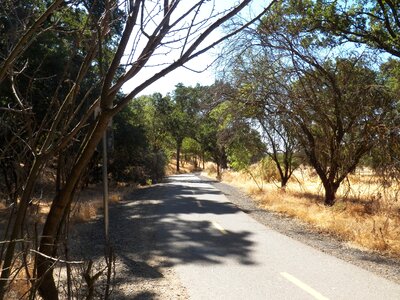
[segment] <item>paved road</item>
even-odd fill
[[[169,182],[158,186],[157,194],[160,220],[157,225],[157,247],[163,256],[167,257],[167,262],[174,268],[192,299],[353,299],[400,299],[400,286],[376,275],[319,251],[267,228],[236,208],[224,195],[207,182],[193,175],[179,175],[170,177]]]

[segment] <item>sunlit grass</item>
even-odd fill
[[[11,274],[13,279],[11,282],[5,297],[5,299],[28,299],[29,291],[32,287],[31,282],[28,275],[26,271],[28,271],[30,275],[33,274],[33,265],[32,260],[27,264],[26,268],[23,268],[20,259],[18,259],[14,264]],[[28,254],[27,259],[31,260],[31,257]]]
[[[176,160],[174,159],[172,159],[169,163],[166,168],[166,175],[182,174],[191,173],[195,171],[197,170],[192,162],[187,162],[183,160],[181,162],[180,166],[180,170],[178,173],[176,170]]]
[[[74,222],[82,222],[89,221],[95,219],[100,215],[103,214],[103,195],[102,186],[101,184],[88,189],[83,191],[78,202],[72,210],[71,215],[71,220]],[[116,183],[114,187],[110,187],[108,200],[109,204],[116,203],[120,202],[124,196],[138,189],[138,185],[134,184],[120,183]]]

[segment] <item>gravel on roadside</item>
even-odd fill
[[[109,299],[124,300],[189,300],[186,290],[181,284],[171,265],[165,262],[165,258],[159,254],[156,238],[157,208],[157,201],[152,199],[152,188],[141,188],[126,195],[119,203],[115,203],[110,206],[110,239],[115,258],[113,271],[112,292]],[[92,260],[98,269],[104,266],[104,231],[103,219],[101,216],[96,220],[75,225],[73,238],[74,242],[73,253],[85,261]],[[105,279],[103,275],[96,283],[97,294],[94,299],[100,299],[104,286]]]

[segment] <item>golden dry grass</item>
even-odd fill
[[[237,172],[225,171],[222,176],[222,180],[240,188],[248,194],[264,209],[284,214],[291,217],[296,218],[311,225],[319,231],[329,233],[346,241],[352,246],[366,249],[379,251],[393,256],[400,257],[400,205],[398,199],[399,188],[395,183],[390,187],[383,187],[376,175],[359,173],[349,176],[348,181],[343,184],[339,190],[336,204],[332,207],[323,206],[323,188],[317,176],[308,169],[299,169],[294,175],[287,187],[283,190],[278,187],[278,183],[269,183],[258,181],[258,186],[248,174]],[[210,165],[207,174],[215,176]]]
[[[9,289],[5,296],[5,299],[28,299],[29,291],[31,287],[30,281],[26,278],[18,278],[22,276],[18,275],[11,283],[9,287]]]
[[[182,160],[182,161],[180,165],[180,170],[178,173],[176,170],[176,160],[174,159],[172,159],[169,163],[166,168],[166,175],[183,174],[187,173],[191,173],[195,171],[195,168],[192,162],[187,162]]]
[[[73,204],[71,214],[71,222],[83,222],[92,220],[98,217],[99,214],[102,214],[103,204],[102,185],[94,185],[82,191],[78,196],[79,200]],[[50,210],[51,202],[52,198],[48,197],[44,197],[43,199],[33,199],[29,208],[30,221],[33,223],[43,224]],[[109,204],[118,203],[126,194],[130,193],[138,188],[137,184],[115,183],[109,190]],[[3,210],[0,201],[0,212]]]
[[[87,202],[79,203],[75,207],[72,212],[72,219],[70,219],[74,222],[84,222],[89,221],[96,218],[99,214],[99,212],[102,206],[102,200],[100,199],[95,199],[97,200],[92,200]]]
[[[82,192],[81,198],[72,211],[72,222],[83,222],[92,220],[98,217],[99,214],[102,214],[103,206],[102,186],[96,186]],[[115,186],[111,187],[109,191],[109,204],[118,203],[126,194],[130,193],[138,188],[137,184],[117,183],[116,182]]]
[[[33,273],[33,265],[32,258],[29,254],[27,257],[28,263],[26,267],[22,267],[21,259],[17,259],[12,269],[11,276],[12,280],[5,295],[5,299],[28,299],[29,293],[32,286],[31,282],[29,278]],[[27,271],[30,273],[28,277]]]
[[[101,184],[96,186],[93,186],[81,192],[79,196],[79,201],[73,207],[71,214],[71,222],[85,222],[97,218],[102,211],[103,205],[102,192],[102,188]],[[19,258],[14,263],[12,275],[13,280],[10,282],[9,290],[6,295],[6,299],[27,299],[29,291],[31,287],[31,283],[25,269],[21,267],[21,262]],[[43,224],[50,210],[51,203],[52,199],[51,195],[46,194],[41,198],[33,198],[30,206],[29,207],[29,224]],[[138,188],[137,184],[120,183],[116,183],[110,187],[109,196],[109,203],[118,203],[126,195],[132,192]],[[6,215],[8,209],[4,201],[0,201],[0,223],[7,220]],[[31,262],[28,266],[29,271],[32,275],[33,271]],[[28,259],[30,259],[31,255],[28,255]]]

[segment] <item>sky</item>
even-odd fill
[[[147,95],[159,92],[164,95],[174,90],[175,85],[182,83],[187,86],[194,86],[198,83],[202,85],[210,85],[214,83],[216,78],[215,65],[210,66],[215,59],[218,49],[211,49],[210,51],[203,54],[189,62],[187,65],[190,69],[196,70],[197,72],[192,71],[183,67],[178,68],[154,83],[141,92],[139,95]],[[123,91],[127,93],[131,91],[136,86],[138,82],[142,82],[156,72],[159,67],[149,67],[140,72],[133,80],[127,82],[123,87]],[[174,53],[170,53],[168,54],[159,56],[154,58],[152,64],[155,65],[173,60]],[[233,0],[215,0],[215,4],[218,10],[230,7],[232,4],[238,2]],[[265,6],[265,0],[255,0],[254,6],[251,9],[251,11],[259,11],[260,7]],[[222,31],[218,31],[210,37],[210,40],[215,39],[222,36]],[[245,14],[250,14],[250,10],[246,9]]]
[[[149,95],[158,92],[164,95],[174,90],[175,85],[182,83],[186,86],[194,86],[198,83],[202,85],[210,85],[214,83],[215,79],[214,67],[212,66],[205,70],[203,69],[214,61],[214,56],[210,53],[206,53],[193,60],[188,66],[192,69],[198,71],[202,71],[201,73],[195,72],[185,68],[181,67],[173,71],[160,79],[142,91],[139,95]],[[155,70],[153,69],[144,70],[142,76],[134,77],[138,80],[149,77]],[[123,88],[124,92],[127,92],[131,90],[133,85],[128,83]]]

